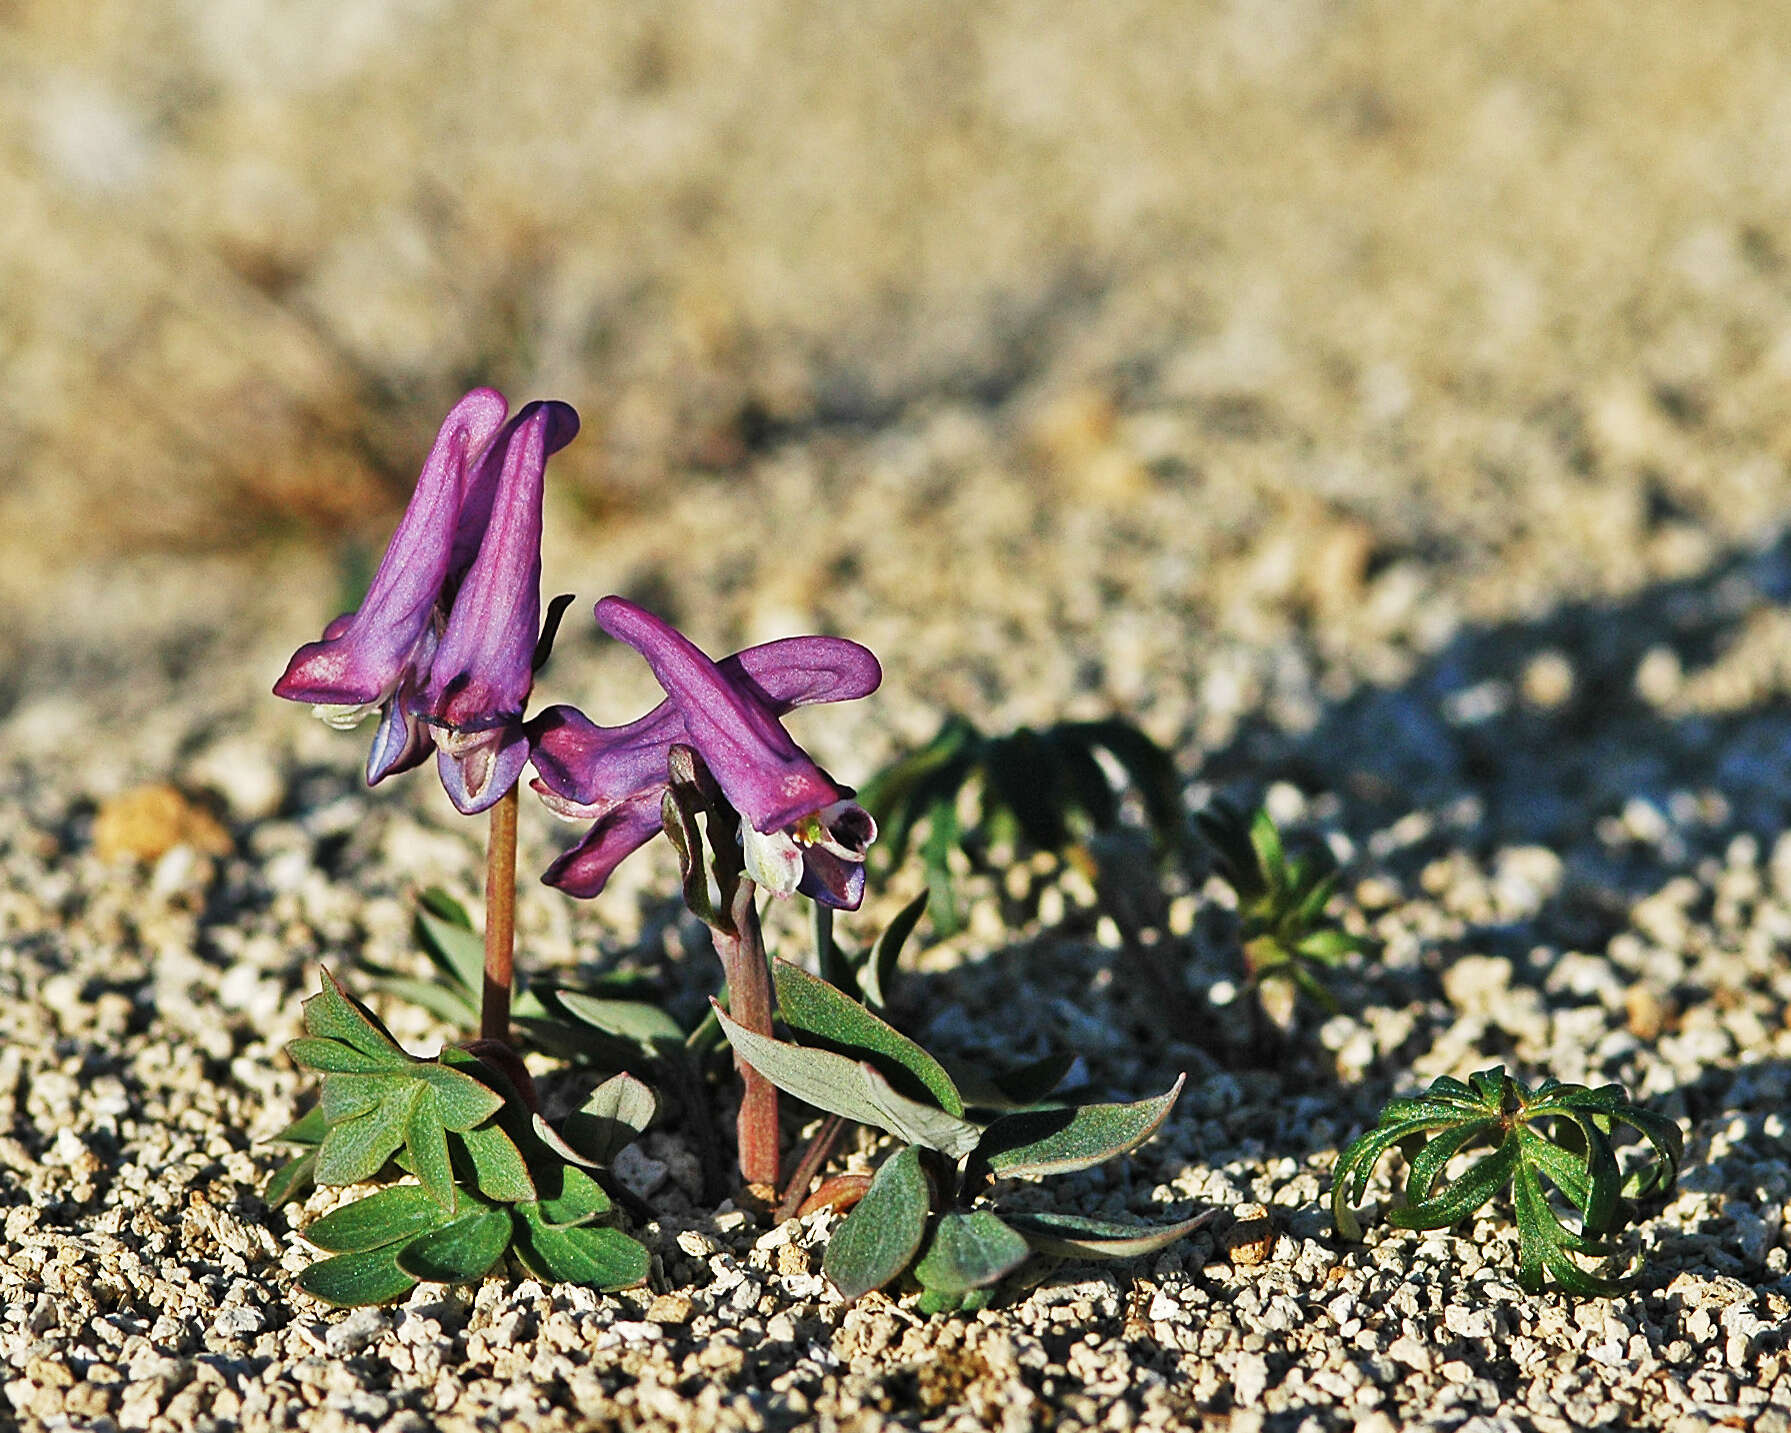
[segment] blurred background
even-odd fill
[[[174,679],[232,630],[272,666],[358,591],[448,404],[475,382],[575,403],[586,430],[553,470],[549,588],[632,591],[695,623],[707,646],[820,624],[890,649],[927,706],[897,722],[924,736],[939,706],[1151,709],[1198,660],[1207,687],[1161,713],[1157,734],[1222,740],[1238,712],[1275,699],[1272,665],[1222,691],[1224,646],[1367,631],[1332,686],[1389,678],[1387,646],[1435,647],[1452,628],[1704,571],[1730,546],[1770,538],[1791,500],[1791,8],[1739,0],[1464,5],[1398,0],[1109,0],[1101,5],[790,0],[489,4],[429,0],[10,0],[0,8],[0,561],[0,713],[81,678],[124,691],[147,652]]]

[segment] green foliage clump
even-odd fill
[[[879,823],[878,857],[890,868],[899,863],[923,826],[926,832],[918,847],[927,874],[934,925],[947,935],[960,926],[950,854],[961,850],[973,869],[989,869],[988,853],[995,847],[1063,853],[1121,825],[1123,796],[1099,758],[1105,752],[1137,795],[1154,838],[1167,849],[1181,842],[1183,827],[1180,785],[1171,756],[1130,723],[1118,719],[1058,723],[1042,729],[1023,727],[1001,736],[988,736],[954,713],[927,745],[885,767],[863,786],[858,798]]]
[[[1341,875],[1327,854],[1290,855],[1272,818],[1264,809],[1247,818],[1235,808],[1219,804],[1196,817],[1199,829],[1214,851],[1216,872],[1237,894],[1241,944],[1247,981],[1256,990],[1283,982],[1330,1014],[1339,1007],[1326,979],[1351,955],[1366,950],[1368,942],[1345,931],[1327,912]]]
[[[616,1211],[604,1183],[603,1164],[653,1119],[652,1093],[627,1074],[607,1082],[558,1131],[535,1111],[528,1073],[505,1047],[481,1043],[467,1049],[447,1048],[433,1061],[413,1057],[324,970],[320,992],[304,1003],[306,1034],[287,1045],[295,1064],[322,1075],[320,1102],[279,1137],[303,1151],[274,1174],[266,1193],[274,1206],[301,1197],[312,1185],[347,1186],[374,1181],[394,1164],[414,1181],[389,1186],[321,1217],[304,1230],[306,1239],[329,1255],[298,1275],[297,1286],[334,1305],[375,1304],[402,1298],[420,1280],[468,1284],[486,1276],[508,1252],[536,1277],[613,1289],[640,1284],[648,1273],[648,1251],[609,1222]]]
[[[779,1088],[828,1113],[887,1132],[899,1146],[856,1194],[861,1196],[831,1238],[823,1269],[844,1298],[853,1299],[909,1275],[921,1290],[920,1309],[928,1313],[985,1307],[1000,1281],[1035,1254],[1083,1258],[1126,1258],[1160,1249],[1202,1223],[1206,1215],[1158,1227],[1071,1214],[1010,1212],[987,1199],[996,1180],[1083,1170],[1134,1149],[1160,1128],[1181,1089],[1181,1079],[1163,1096],[1134,1103],[1036,1107],[1004,1112],[974,1106],[938,1059],[844,992],[792,965],[778,961],[774,975],[779,1015],[795,1039],[783,1041],[747,1032],[718,1008],[718,1017],[736,1052]]]
[[[1610,1296],[1622,1291],[1625,1283],[1588,1274],[1572,1256],[1606,1257],[1616,1252],[1608,1242],[1634,1216],[1629,1201],[1668,1194],[1675,1182],[1683,1155],[1683,1138],[1675,1122],[1634,1105],[1616,1083],[1594,1089],[1547,1078],[1532,1091],[1499,1066],[1476,1073],[1466,1082],[1440,1077],[1420,1096],[1389,1101],[1375,1126],[1345,1148],[1335,1166],[1331,1213],[1340,1235],[1360,1239],[1361,1228],[1350,1206],[1361,1198],[1374,1166],[1395,1144],[1406,1148],[1410,1162],[1404,1189],[1406,1204],[1388,1214],[1389,1223],[1407,1229],[1437,1229],[1455,1225],[1509,1187],[1520,1238],[1518,1283],[1529,1293],[1541,1291],[1546,1272],[1563,1291],[1582,1296]],[[1625,1175],[1610,1141],[1615,1123],[1638,1130],[1654,1154]],[[1445,1177],[1453,1157],[1481,1144],[1491,1151],[1452,1180]],[[1578,1234],[1565,1227],[1549,1197],[1549,1186],[1581,1215]]]

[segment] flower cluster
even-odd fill
[[[584,839],[552,865],[543,879],[574,896],[595,896],[620,862],[659,831],[670,755],[676,744],[694,748],[738,814],[747,875],[775,895],[801,892],[831,906],[855,909],[863,897],[865,852],[875,836],[875,822],[787,734],[778,719],[797,705],[862,698],[878,687],[881,669],[868,649],[843,639],[813,636],[771,642],[714,662],[668,623],[621,597],[605,597],[595,608],[602,629],[642,653],[668,697],[634,723],[603,728],[571,706],[554,705],[528,720],[525,711],[542,654],[540,583],[543,490],[546,460],[577,436],[578,415],[563,402],[531,402],[506,422],[507,402],[497,391],[481,387],[456,404],[441,427],[410,502],[360,608],[329,623],[321,640],[298,649],[274,690],[343,729],[379,714],[366,772],[369,785],[421,763],[433,748],[445,789],[459,811],[472,815],[492,806],[514,787],[532,759],[537,774],[532,786],[556,815],[593,823]]]

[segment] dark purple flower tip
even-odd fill
[[[660,790],[644,793],[603,813],[581,841],[554,861],[541,880],[577,898],[590,898],[599,894],[618,865],[662,830]]]
[[[427,666],[423,646],[432,639],[436,609],[444,584],[449,583],[458,517],[468,469],[503,424],[507,403],[492,389],[475,389],[460,400],[445,419],[425,463],[413,496],[392,538],[360,609],[328,624],[322,640],[300,648],[273,689],[277,696],[314,704],[331,724],[351,726],[391,699],[407,675]]]
[[[751,685],[730,676],[678,631],[641,607],[612,595],[596,604],[597,621],[607,632],[639,651],[682,715],[686,733],[728,799],[756,832],[772,833],[841,799],[843,794],[787,734]]]

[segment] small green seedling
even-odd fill
[[[1198,814],[1198,828],[1215,852],[1215,870],[1237,893],[1241,943],[1247,981],[1257,991],[1282,982],[1332,1014],[1338,1006],[1326,978],[1352,954],[1367,950],[1368,942],[1343,930],[1326,912],[1341,875],[1326,853],[1290,857],[1272,818],[1264,809],[1247,819],[1236,808],[1220,805]]]
[[[1391,1100],[1375,1125],[1344,1149],[1335,1166],[1331,1213],[1340,1235],[1359,1240],[1362,1230],[1350,1206],[1361,1198],[1375,1164],[1396,1144],[1406,1148],[1411,1162],[1404,1187],[1405,1206],[1388,1213],[1389,1223],[1407,1229],[1438,1229],[1455,1225],[1509,1186],[1520,1237],[1518,1282],[1527,1292],[1539,1292],[1546,1272],[1564,1291],[1581,1296],[1611,1296],[1623,1291],[1626,1283],[1594,1276],[1579,1266],[1571,1255],[1602,1257],[1616,1252],[1606,1241],[1634,1216],[1626,1201],[1667,1194],[1676,1180],[1683,1153],[1682,1133],[1674,1122],[1632,1104],[1616,1083],[1594,1089],[1546,1078],[1534,1091],[1496,1067],[1474,1074],[1466,1084],[1449,1077],[1438,1078],[1421,1096]],[[1625,1124],[1640,1132],[1654,1155],[1624,1174],[1610,1139],[1613,1124]],[[1483,1143],[1492,1150],[1452,1180],[1444,1177],[1451,1158]],[[1580,1233],[1570,1231],[1557,1215],[1543,1181],[1580,1213]]]
[[[1179,782],[1171,756],[1131,724],[1121,720],[1059,723],[1042,729],[1023,727],[1003,736],[985,736],[961,716],[952,715],[929,744],[885,767],[862,788],[860,800],[879,822],[881,858],[893,868],[923,825],[926,833],[919,848],[927,872],[935,927],[947,935],[960,926],[949,856],[960,849],[975,869],[988,869],[987,851],[996,846],[1069,853],[1093,835],[1120,828],[1123,801],[1098,754],[1105,752],[1137,794],[1150,829],[1161,847],[1172,847],[1182,840],[1183,822]],[[969,820],[962,815],[965,792],[971,793]]]
[[[505,1047],[479,1043],[468,1049],[447,1048],[434,1061],[414,1058],[324,970],[320,993],[304,1002],[306,1034],[286,1047],[296,1064],[323,1076],[319,1104],[278,1138],[304,1151],[274,1174],[265,1193],[273,1206],[301,1197],[312,1185],[343,1186],[373,1182],[393,1163],[415,1181],[392,1185],[323,1216],[303,1231],[307,1240],[330,1255],[301,1272],[297,1286],[334,1305],[375,1304],[402,1298],[417,1282],[473,1283],[486,1276],[509,1251],[536,1278],[614,1289],[640,1284],[648,1274],[649,1256],[643,1246],[606,1223],[615,1210],[604,1184],[603,1165],[652,1121],[655,1105],[651,1090],[626,1074],[608,1081],[557,1131],[535,1110],[528,1072]]]
[[[1138,1147],[1160,1127],[1179,1093],[1183,1080],[1158,1098],[1129,1103],[1027,1109],[988,1117],[971,1105],[939,1061],[850,996],[796,967],[779,961],[774,972],[779,1014],[797,1040],[783,1041],[752,1034],[716,1009],[735,1051],[782,1090],[834,1115],[886,1131],[899,1145],[870,1180],[833,1179],[831,1197],[810,1201],[845,1205],[838,1192],[849,1183],[856,1201],[830,1241],[823,1268],[842,1296],[849,1301],[909,1274],[921,1289],[920,1309],[928,1313],[984,1307],[1001,1281],[1035,1253],[1074,1258],[1127,1258],[1160,1249],[1204,1222],[1206,1215],[1159,1227],[1070,1214],[1007,1212],[986,1200],[995,1181],[1087,1169]]]

